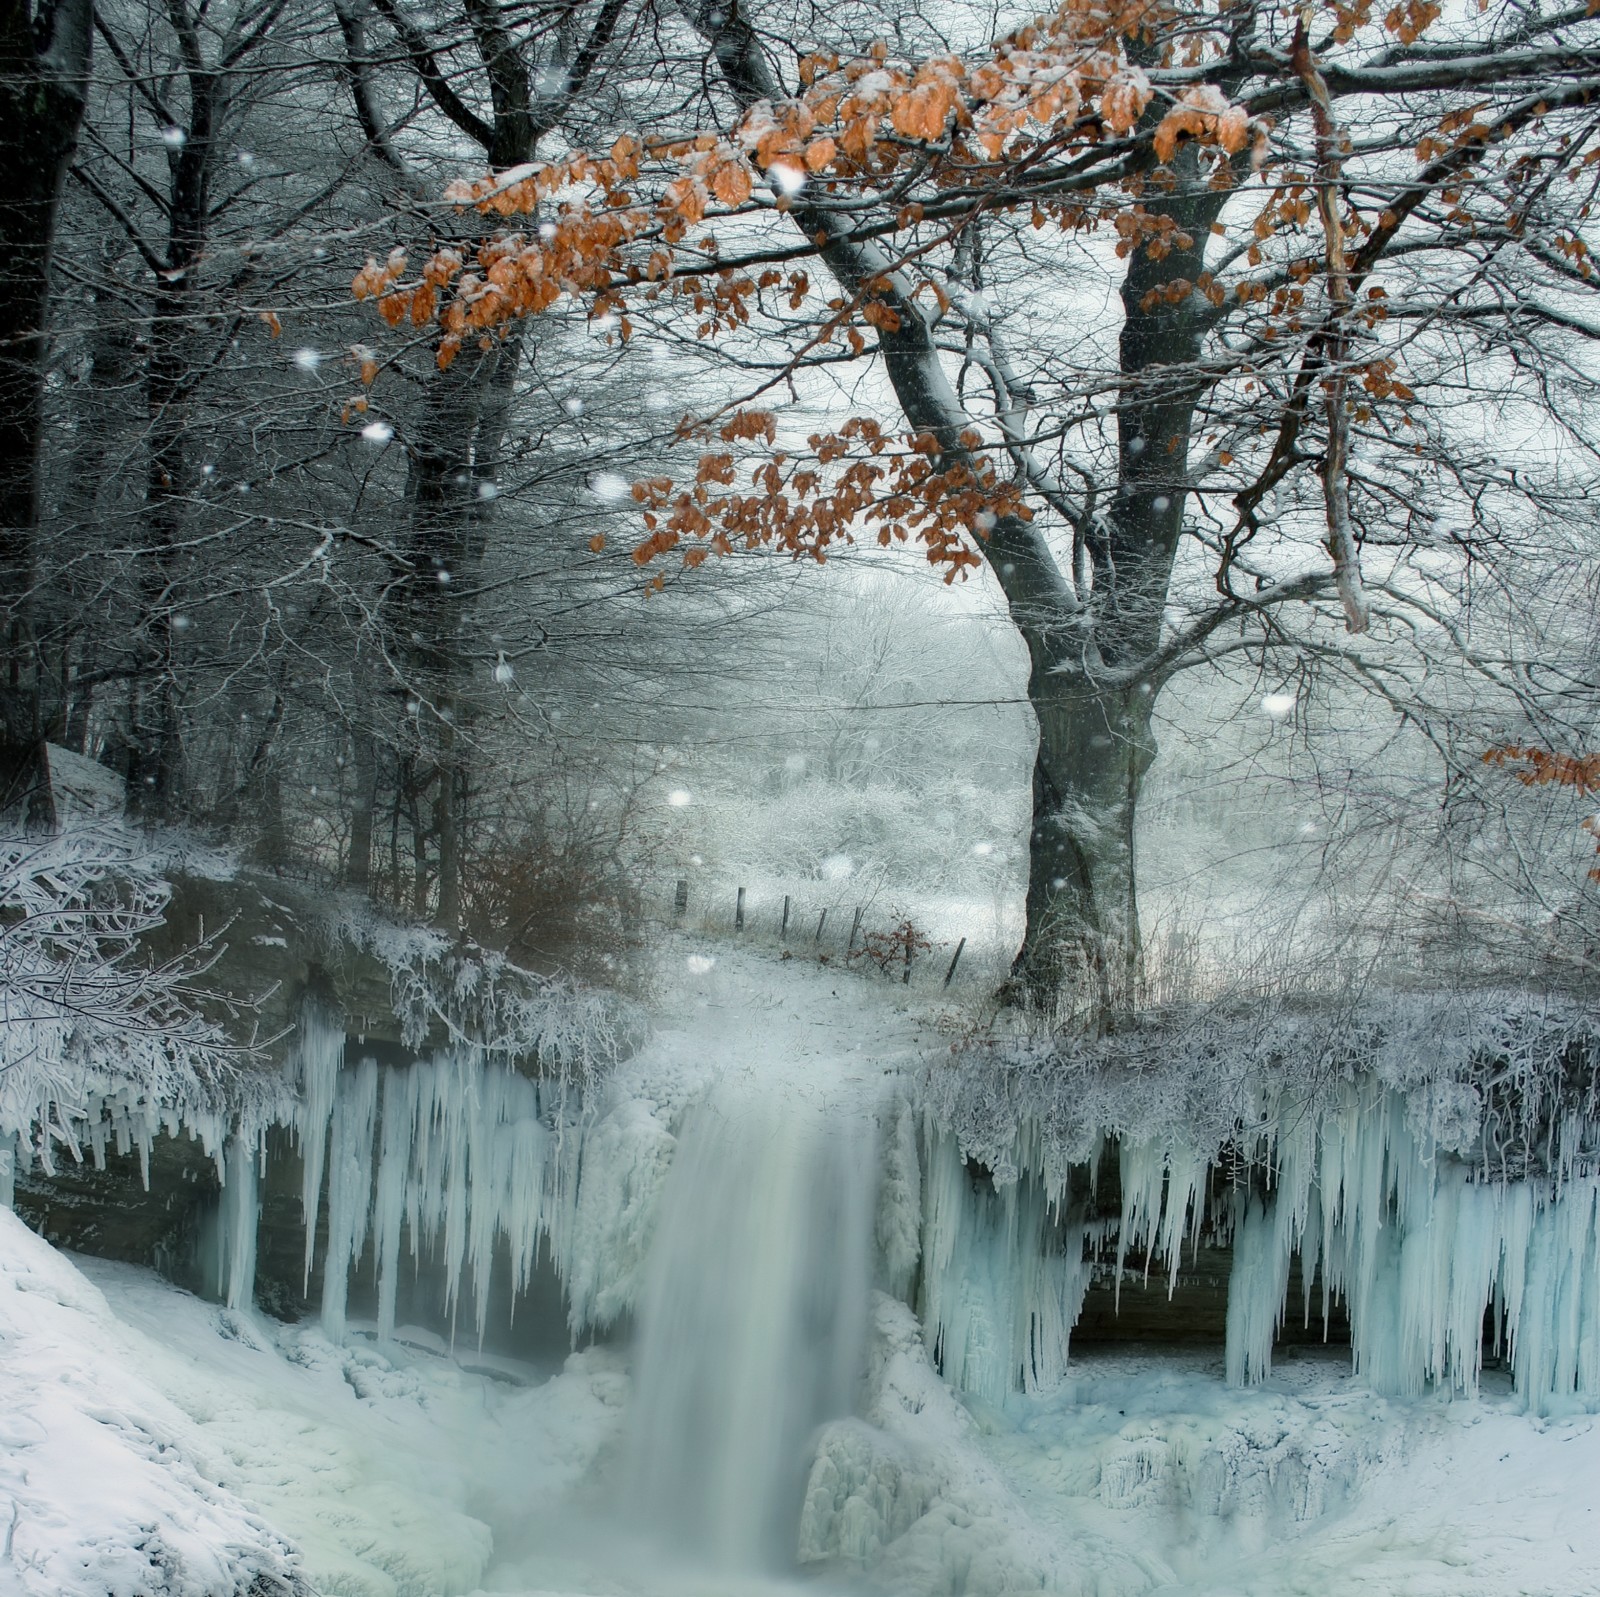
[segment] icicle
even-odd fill
[[[946,1379],[962,1390],[999,1403],[1012,1390],[1046,1391],[1057,1385],[1066,1373],[1071,1330],[1079,1318],[1090,1277],[1082,1222],[1058,1218],[1059,1201],[1035,1175],[1026,1172],[997,1190],[991,1181],[973,1180],[953,1138],[933,1133],[924,1177],[925,1213],[922,1242],[924,1328],[928,1347],[936,1349]]]
[[[1165,1260],[1168,1271],[1168,1300],[1172,1299],[1177,1287],[1185,1236],[1198,1234],[1210,1164],[1193,1147],[1181,1147],[1169,1151],[1163,1217],[1154,1250]]]
[[[380,1157],[375,1191],[373,1221],[374,1243],[378,1274],[378,1334],[381,1340],[390,1341],[394,1333],[401,1235],[406,1213],[407,1186],[417,1115],[417,1090],[421,1073],[417,1067],[406,1070],[390,1070],[384,1073]]]
[[[341,1077],[332,1115],[328,1210],[328,1247],[324,1262],[322,1321],[325,1334],[336,1343],[344,1341],[349,1271],[363,1251],[371,1213],[373,1145],[377,1090],[377,1064],[368,1058]]]
[[[1226,1330],[1226,1377],[1230,1385],[1258,1384],[1270,1374],[1274,1339],[1286,1296],[1290,1256],[1288,1207],[1243,1189],[1235,1195],[1235,1221],[1232,1265],[1229,1279]]]
[[[1502,1194],[1496,1186],[1461,1181],[1455,1204],[1455,1233],[1450,1248],[1451,1270],[1445,1334],[1449,1352],[1449,1378],[1457,1391],[1476,1393],[1481,1373],[1484,1311],[1494,1300],[1502,1247]]]
[[[1131,1248],[1147,1252],[1145,1273],[1148,1277],[1149,1259],[1161,1221],[1167,1166],[1166,1151],[1156,1144],[1123,1139],[1119,1149],[1122,1201],[1117,1257],[1115,1300],[1119,1308],[1125,1260]]]
[[[259,1208],[258,1185],[258,1147],[255,1139],[237,1131],[228,1144],[219,1220],[222,1267],[218,1284],[228,1308],[249,1310],[253,1307]]]
[[[345,1040],[343,1030],[317,1006],[309,1003],[302,1010],[293,1055],[300,1096],[296,1118],[303,1161],[302,1184],[302,1212],[305,1226],[304,1287],[308,1290],[312,1270],[327,1143]]]

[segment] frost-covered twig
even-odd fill
[[[214,937],[164,962],[150,958],[143,940],[162,924],[171,889],[158,873],[154,856],[123,828],[102,825],[41,836],[0,835],[0,1135],[31,1139],[40,1161],[49,1167],[52,1142],[65,1142],[75,1153],[84,1134],[94,1137],[103,1114],[153,1124],[165,1117],[216,1118],[267,1087],[253,1083],[243,1068],[252,1052],[234,1043],[204,1009],[218,998],[201,981],[219,953]]]

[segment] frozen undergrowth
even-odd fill
[[[1024,1125],[1046,1164],[1056,1169],[1083,1162],[1106,1135],[1192,1146],[1208,1155],[1243,1138],[1273,1137],[1277,1127],[1340,1105],[1353,1082],[1375,1083],[1406,1095],[1408,1117],[1443,1150],[1474,1161],[1488,1177],[1515,1178],[1531,1171],[1585,1169],[1600,1153],[1600,1010],[1582,1000],[1529,991],[1371,992],[1350,1000],[1277,999],[1172,1006],[1145,1014],[1107,1037],[1016,1037],[973,1043],[930,1065],[921,1084],[925,1105],[973,1157],[1002,1172]]]
[[[503,954],[424,926],[404,925],[377,918],[366,905],[352,900],[329,917],[322,931],[333,947],[359,950],[378,959],[389,971],[393,1007],[406,1046],[419,1050],[441,1036],[447,1046],[479,1052],[489,1060],[528,1068],[580,1100],[595,1093],[609,1070],[642,1041],[646,1029],[643,1013],[616,994],[562,974],[546,975],[519,968]]]

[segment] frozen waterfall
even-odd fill
[[[704,1563],[747,1570],[782,1563],[793,1551],[812,1432],[823,1422],[850,1412],[863,1358],[871,1284],[876,1155],[872,1113],[774,1094],[770,1083],[727,1082],[689,1112],[665,1188],[641,1306],[636,1363],[637,1396],[627,1484],[629,1505],[646,1525]]]

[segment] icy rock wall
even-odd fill
[[[530,1079],[477,1050],[454,1046],[406,1066],[383,1067],[348,1044],[339,1022],[312,1007],[303,1014],[285,1064],[285,1090],[276,1114],[242,1122],[145,1119],[109,1102],[89,1130],[89,1151],[102,1161],[107,1145],[148,1151],[158,1130],[199,1136],[223,1184],[220,1208],[200,1236],[202,1277],[230,1308],[248,1308],[252,1300],[267,1128],[289,1128],[300,1146],[304,1281],[309,1286],[322,1244],[322,1327],[336,1343],[346,1338],[350,1287],[358,1270],[370,1269],[377,1280],[377,1334],[393,1337],[400,1276],[426,1254],[443,1262],[443,1314],[465,1320],[483,1340],[493,1275],[507,1255],[514,1294],[527,1286],[543,1248],[563,1279],[573,1331],[607,1326],[633,1308],[657,1198],[673,1148],[672,1133],[650,1106],[624,1098],[579,1116],[562,1089]]]
[[[1590,1169],[1556,1160],[1548,1177],[1499,1182],[1447,1155],[1401,1092],[1369,1084],[1315,1113],[1276,1112],[1253,1143],[1229,1149],[1236,1185],[1214,1180],[1219,1149],[1121,1139],[1121,1216],[1095,1217],[1074,1196],[1092,1186],[1099,1150],[1078,1166],[1047,1160],[1037,1126],[1021,1125],[1011,1155],[986,1179],[975,1175],[954,1135],[927,1122],[921,1308],[925,1336],[953,1385],[994,1402],[1012,1390],[1047,1390],[1060,1382],[1090,1276],[1114,1229],[1117,1280],[1128,1266],[1168,1271],[1170,1291],[1183,1249],[1205,1233],[1233,1240],[1227,1323],[1227,1371],[1235,1384],[1257,1383],[1270,1373],[1274,1338],[1290,1312],[1327,1321],[1335,1300],[1348,1309],[1354,1366],[1380,1392],[1405,1396],[1434,1383],[1475,1392],[1486,1342],[1509,1361],[1518,1392],[1536,1413],[1600,1407],[1600,1178]],[[1298,1254],[1304,1299],[1286,1302],[1291,1260]]]

